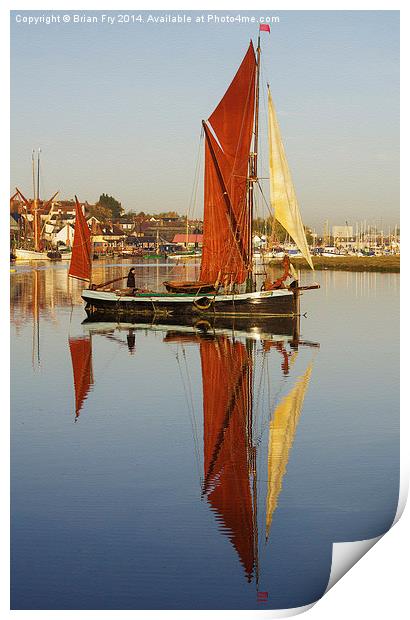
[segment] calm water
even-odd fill
[[[399,487],[398,322],[399,275],[319,271],[314,276],[322,288],[303,295],[299,342],[287,325],[246,333],[238,329],[194,330],[185,326],[86,324],[79,283],[67,280],[67,264],[16,267],[11,275],[12,411],[12,609],[224,609],[281,608],[305,605],[320,598],[328,582],[333,542],[372,538],[387,531],[395,515]],[[175,267],[156,264],[137,267],[139,283],[150,287],[175,274]],[[95,265],[96,280],[113,278],[130,268],[126,260],[121,266]],[[257,591],[269,593],[266,602],[258,602]]]

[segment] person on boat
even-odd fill
[[[135,269],[133,266],[129,271],[127,278],[127,286],[128,288],[135,289]]]
[[[280,288],[293,288],[297,287],[298,282],[297,278],[297,274],[293,266],[290,261],[289,257],[286,253],[282,261],[283,272],[282,276],[278,278],[273,282],[266,279],[261,288],[268,291]]]

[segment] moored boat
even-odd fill
[[[88,289],[82,291],[82,297],[86,303],[86,311],[88,316],[101,315],[111,316],[125,314],[129,314],[185,316],[193,315],[214,316],[212,315],[233,316],[239,315],[246,316],[274,316],[278,315],[295,316],[299,313],[299,289],[292,290],[282,289],[267,291],[256,291],[251,293],[213,294],[172,293],[140,292],[133,294],[119,290],[98,290]]]
[[[29,250],[21,248],[16,248],[15,253],[16,260],[23,260],[28,261],[39,260],[43,261],[54,260],[61,260],[62,256],[59,251],[41,251]]]
[[[27,199],[17,187],[14,196],[19,196],[25,206],[27,217],[26,223],[29,228],[29,236],[32,239],[25,239],[23,244],[15,248],[14,252],[16,260],[33,261],[61,260],[61,253],[56,249],[45,249],[48,245],[42,237],[42,232],[41,219],[39,215],[39,199],[40,177],[40,148],[37,154],[37,162],[35,162],[34,150],[32,153],[32,163],[33,191],[34,197],[32,201]],[[43,204],[43,208],[48,208],[58,193],[57,191],[47,202]],[[37,176],[34,172],[37,164]],[[32,222],[28,222],[30,216]]]
[[[171,280],[164,282],[167,293],[134,289],[125,290],[108,287],[106,283],[92,284],[91,270],[89,232],[84,220],[77,228],[83,239],[74,245],[70,275],[89,282],[89,287],[82,292],[88,316],[118,313],[146,314],[193,315],[274,316],[278,315],[293,316],[299,314],[299,292],[312,288],[320,288],[316,285],[300,286],[286,256],[283,276],[272,282],[266,278],[258,291],[252,240],[252,227],[254,207],[254,193],[260,186],[257,167],[259,112],[259,93],[261,48],[259,35],[256,53],[251,42],[240,66],[225,94],[207,121],[202,121],[205,155],[204,194],[204,227],[200,274],[197,282]],[[271,96],[268,89],[269,158],[271,203],[276,218],[285,228],[312,269],[313,267]],[[77,208],[76,224],[84,217]],[[159,244],[157,233],[157,252]]]

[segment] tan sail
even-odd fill
[[[277,503],[282,487],[282,481],[284,476],[295,434],[302,408],[312,369],[313,363],[311,363],[302,377],[299,378],[296,384],[290,392],[282,399],[275,411],[272,419],[270,423],[269,438],[268,461],[268,486],[266,504],[266,538],[268,538],[273,513],[276,509]]]
[[[311,268],[314,269],[306,238],[298,204],[280,132],[275,110],[269,88],[268,91],[268,112],[269,146],[270,190],[270,199],[273,210],[274,208],[275,217],[286,230],[294,241]]]

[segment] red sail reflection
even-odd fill
[[[78,338],[69,338],[69,344],[72,362],[75,394],[75,412],[76,420],[79,416],[83,403],[86,398],[93,383],[92,364],[92,358],[91,337],[80,337]]]
[[[203,382],[204,436],[204,494],[220,520],[239,556],[247,577],[251,581],[255,564],[255,539],[252,496],[250,481],[249,436],[251,432],[249,425],[249,390],[251,366],[247,351],[241,342],[232,342],[229,338],[223,337],[216,339],[200,341],[200,348]]]

